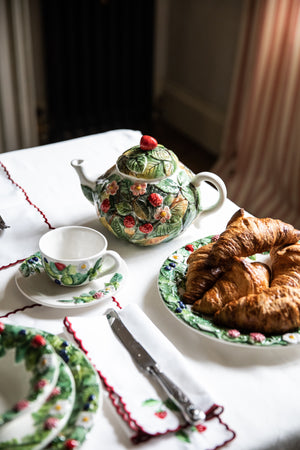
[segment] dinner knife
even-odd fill
[[[141,368],[148,374],[154,377],[180,410],[184,418],[189,424],[194,425],[205,420],[206,416],[204,412],[196,406],[178,386],[160,370],[158,364],[144,348],[133,336],[126,327],[117,313],[114,309],[109,309],[106,313],[107,318],[113,331],[138,365]]]

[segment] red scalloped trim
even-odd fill
[[[119,302],[118,302],[114,296],[112,296],[112,299],[115,304],[116,302],[117,307],[120,309],[122,309],[122,307]]]
[[[130,412],[127,409],[126,405],[121,397],[117,394],[112,386],[108,382],[106,378],[99,369],[94,366],[108,393],[113,405],[116,409],[117,412],[128,425],[131,429],[138,432],[141,428],[137,423],[131,416]],[[81,339],[77,335],[68,317],[64,317],[64,324],[67,330],[73,337],[75,341],[84,353],[88,356],[88,352],[85,348]]]
[[[43,305],[39,304],[33,304],[31,305],[27,305],[21,308],[19,308],[15,310],[9,312],[2,316],[0,316],[0,318],[6,318],[13,314],[14,314],[18,312],[23,311],[27,309],[31,309],[35,307],[40,307]]]
[[[45,223],[48,225],[49,229],[53,229],[56,228],[52,226],[48,220],[46,216],[30,199],[28,195],[24,189],[18,183],[13,180],[8,170],[4,164],[0,161],[0,165],[1,165],[7,177],[17,188],[21,190],[21,191],[24,195],[27,202],[32,206],[40,213],[43,218]],[[27,258],[23,258],[23,259],[18,260],[7,265],[2,266],[1,265],[0,270],[8,268],[13,266],[24,261]]]
[[[117,413],[128,425],[132,430],[136,432],[131,438],[132,444],[137,444],[148,441],[152,438],[166,435],[171,432],[174,433],[180,429],[186,428],[189,425],[179,426],[175,429],[169,429],[162,433],[158,432],[153,434],[146,432],[142,426],[138,424],[136,420],[131,417],[131,414],[128,410],[126,404],[123,399],[108,382],[106,378],[99,369],[94,366],[108,393],[113,405],[115,408]],[[225,423],[221,420],[220,415],[224,409],[222,406],[215,404],[206,412],[207,420],[211,420],[216,417],[222,425],[229,431],[232,433],[232,437],[210,450],[217,450],[235,439],[236,433]],[[72,336],[83,352],[88,356],[88,352],[85,348],[81,339],[77,335],[68,317],[64,317],[64,324],[66,329]]]

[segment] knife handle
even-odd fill
[[[170,380],[163,372],[161,372],[157,366],[150,366],[149,371],[157,380],[161,386],[178,407],[187,422],[193,425],[198,422],[204,421],[206,417],[205,413],[197,408],[177,385]]]

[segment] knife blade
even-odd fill
[[[179,409],[184,418],[189,424],[194,425],[205,420],[206,416],[204,412],[196,406],[180,388],[165,374],[161,371],[157,363],[141,344],[136,340],[123,323],[117,312],[113,309],[109,309],[106,313],[107,318],[113,331],[130,354],[139,367],[145,371],[149,375],[154,377],[167,394],[173,401]]]

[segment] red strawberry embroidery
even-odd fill
[[[155,414],[158,418],[163,419],[167,416],[167,411],[165,410],[162,410],[155,412]]]
[[[196,425],[196,428],[199,433],[201,433],[205,431],[206,430],[206,426],[202,425],[203,424],[200,424]]]
[[[156,139],[148,135],[143,135],[140,141],[140,148],[143,150],[147,151],[152,150],[157,147],[158,144]]]
[[[63,271],[66,267],[66,265],[62,263],[54,262],[56,263],[54,263],[56,267],[59,271]]]
[[[0,322],[0,334],[2,334],[5,328],[5,326],[3,322]]]

